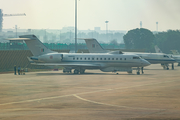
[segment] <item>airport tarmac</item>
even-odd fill
[[[4,74],[0,74],[0,120],[54,120],[59,119],[66,120],[118,120],[123,119],[128,120],[161,119],[180,119],[180,67],[175,66],[175,70],[163,70],[160,65],[151,65],[146,67],[143,75],[137,75],[135,70],[132,75],[125,72],[119,72],[119,74],[102,72],[98,70],[87,70],[85,74],[80,75],[68,74],[63,74],[62,70],[58,71],[27,72],[26,75],[15,75],[12,73]]]

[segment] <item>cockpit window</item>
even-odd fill
[[[140,59],[140,57],[133,57],[133,59]]]
[[[165,55],[164,56],[165,58],[169,58],[169,56]]]

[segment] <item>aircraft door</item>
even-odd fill
[[[61,60],[63,60],[63,54],[61,54],[60,57]]]

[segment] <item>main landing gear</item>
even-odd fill
[[[80,74],[78,73],[83,74],[85,73],[85,69],[74,69],[74,73],[73,71],[74,74]],[[71,70],[73,69],[69,69],[65,68],[64,70],[63,68],[63,73],[72,73]]]
[[[71,73],[71,69],[63,69],[63,73]]]
[[[86,69],[75,69],[74,72],[74,74],[80,74],[78,73],[83,74],[84,74],[85,70]]]
[[[162,65],[164,70],[169,70],[169,64],[161,64],[161,67]],[[174,63],[172,63],[172,70],[174,70]]]

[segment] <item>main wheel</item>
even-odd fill
[[[85,70],[84,69],[80,69],[80,74],[84,74]]]
[[[137,75],[140,75],[140,72],[137,72]]]
[[[79,72],[76,68],[74,71],[74,74],[78,74]]]

